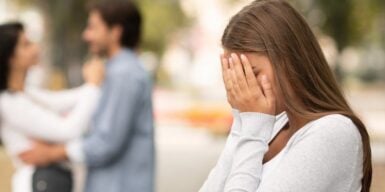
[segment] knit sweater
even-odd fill
[[[360,192],[361,186],[363,160],[362,141],[358,130],[353,122],[348,118],[338,114],[328,115],[308,123],[298,130],[289,140],[285,147],[272,159],[263,164],[264,154],[268,151],[269,143],[278,133],[288,121],[287,115],[283,113],[277,116],[250,112],[240,113],[236,110],[233,110],[234,121],[224,149],[216,165],[211,172],[199,192]]]

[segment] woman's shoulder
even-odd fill
[[[309,123],[302,128],[294,135],[292,140],[289,145],[290,149],[295,149],[301,151],[301,150],[307,153],[303,155],[310,155],[325,162],[328,162],[329,166],[334,166],[334,168],[343,171],[350,168],[344,166],[339,162],[345,162],[345,165],[357,164],[357,163],[362,161],[362,155],[363,151],[362,140],[358,129],[351,119],[342,115],[336,114],[324,116]]]
[[[344,124],[346,126],[354,126],[355,128],[355,125],[350,118],[341,114],[328,114],[330,115],[326,115],[315,120],[315,122],[319,123],[324,122],[340,125],[340,124]]]
[[[11,93],[7,91],[4,91],[0,93],[0,108],[4,108],[4,107],[8,106],[9,103],[14,101],[15,99],[15,98],[12,93]]]
[[[318,138],[326,142],[332,142],[338,144],[344,145],[349,144],[361,144],[361,136],[357,127],[354,123],[350,118],[340,114],[329,114],[331,115],[326,115],[309,123],[301,135],[301,136],[305,137],[309,136],[311,137]]]
[[[20,92],[15,92],[15,93],[7,91],[3,91],[5,92],[0,93],[0,101],[4,103],[7,102],[7,103],[10,102],[19,101],[17,100],[25,99],[24,96],[24,94]]]
[[[345,134],[354,135],[359,135],[358,129],[357,127],[349,117],[339,114],[331,114],[322,117],[314,121],[314,125],[315,129],[320,128],[327,132],[331,131],[335,134],[340,134],[347,135]]]
[[[2,112],[11,113],[14,111],[26,110],[26,108],[33,106],[32,102],[26,97],[24,93],[16,92],[18,93],[4,92],[0,94],[0,109]]]

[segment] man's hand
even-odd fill
[[[44,166],[54,162],[60,161],[66,159],[66,154],[64,146],[60,145],[54,145],[50,144],[40,141],[35,141],[33,145],[32,149],[31,149],[20,154],[19,156],[21,160],[28,164],[40,166]]]

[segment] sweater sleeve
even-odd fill
[[[217,192],[221,191],[230,192],[255,192],[260,184],[262,172],[262,163],[264,155],[268,149],[268,142],[272,134],[275,121],[275,116],[260,113],[250,112],[246,112],[240,114],[242,125],[242,130],[240,139],[235,148],[234,157],[230,172],[223,190],[218,190]]]
[[[224,149],[221,154],[217,163],[210,173],[207,179],[204,183],[199,192],[217,192],[221,191],[224,187],[227,177],[230,171],[231,166],[235,147],[239,140],[241,132],[241,123],[239,111],[235,109],[232,110],[233,117],[233,121],[230,133],[227,139]]]
[[[13,98],[8,102],[3,102],[3,115],[6,122],[19,131],[32,138],[44,140],[50,142],[65,142],[81,135],[86,129],[91,118],[99,98],[100,91],[98,87],[92,86],[91,85],[86,87],[83,93],[79,95],[79,99],[74,108],[67,116],[61,116],[35,103],[24,97],[12,96],[18,98]]]
[[[85,84],[79,87],[67,90],[59,91],[53,91],[32,87],[28,87],[25,89],[25,93],[32,99],[36,102],[42,105],[50,110],[60,113],[68,111],[73,107],[74,107],[78,100],[80,99],[81,95],[88,91],[89,87],[93,85]]]
[[[360,134],[354,124],[348,119],[340,115],[333,115],[331,116],[322,118],[313,123],[312,127],[307,130],[298,137],[295,141],[290,144],[289,149],[279,163],[266,180],[261,185],[257,191],[261,192],[307,191],[342,191],[351,192],[360,191],[360,186],[362,175],[362,144]]]

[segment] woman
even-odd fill
[[[327,63],[319,45],[309,26],[298,12],[286,2],[282,0],[258,0],[245,7],[232,18],[225,30],[222,39],[224,53],[221,57],[224,81],[229,102],[234,110],[234,122],[226,144],[217,164],[211,172],[200,191],[205,192],[282,192],[286,191],[297,192],[368,192],[370,188],[372,171],[369,137],[365,126],[348,105]]]
[[[24,32],[23,27],[19,22],[0,25],[0,102],[1,136],[7,152],[11,157],[16,168],[12,186],[14,192],[47,191],[52,187],[52,183],[36,182],[32,182],[35,177],[55,175],[60,176],[63,171],[58,167],[52,167],[39,172],[40,168],[35,170],[32,166],[24,164],[18,157],[21,153],[27,150],[34,144],[33,140],[40,140],[53,143],[62,143],[79,137],[85,132],[98,100],[99,94],[99,86],[103,79],[103,65],[95,63],[85,65],[83,72],[86,83],[82,86],[72,90],[60,92],[52,92],[34,89],[26,89],[25,84],[26,74],[31,66],[37,63],[38,57],[38,50],[36,46],[29,41]],[[70,181],[64,188],[70,188]]]

